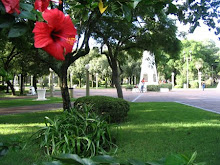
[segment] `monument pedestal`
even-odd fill
[[[140,89],[143,84],[141,81],[144,79],[144,86],[149,85],[158,85],[158,80],[157,71],[156,67],[155,58],[154,54],[149,52],[150,51],[144,51],[143,54],[141,69],[140,80],[139,87]]]
[[[46,89],[37,89],[37,93],[38,97],[36,100],[40,101],[47,100],[45,97],[46,93]]]

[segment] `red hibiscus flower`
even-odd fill
[[[10,14],[14,13],[15,12],[18,14],[20,14],[19,5],[19,0],[1,0],[3,4],[5,7],[6,12]]]
[[[41,12],[45,11],[49,5],[50,0],[35,0],[35,9],[40,11]]]
[[[41,12],[45,11],[49,5],[50,1],[55,2],[57,1],[53,0],[35,0],[35,9],[40,11]],[[59,3],[62,3],[62,1],[60,0]]]
[[[51,55],[55,57],[58,60],[65,60],[64,56],[68,53],[72,52],[72,48],[75,42],[76,29],[75,28],[69,16],[65,16],[64,13],[57,9],[50,9],[52,10],[47,10],[43,13],[43,17],[47,22],[48,23],[42,22],[36,22],[35,27],[33,30],[35,43],[34,44],[36,48],[41,48]]]

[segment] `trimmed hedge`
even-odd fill
[[[147,85],[147,91],[160,91],[160,89],[159,85]]]
[[[172,88],[172,84],[166,83],[167,84],[153,85],[147,85],[147,91],[160,91],[160,88],[168,88],[170,91]]]
[[[75,108],[76,107],[80,107],[84,105],[88,105],[92,106],[91,109],[92,110],[99,115],[106,117],[107,121],[111,123],[118,123],[124,121],[130,108],[130,106],[127,101],[123,100],[124,99],[110,97],[106,96],[85,96],[87,97],[82,97],[77,99],[74,103]]]
[[[172,84],[168,83],[164,84],[160,84],[159,87],[162,88],[168,88],[170,91],[172,88]]]

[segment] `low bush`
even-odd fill
[[[128,85],[124,88],[127,89],[125,90],[132,89],[135,87],[133,85]]]
[[[123,100],[124,99],[110,97],[106,96],[86,96],[88,97],[83,97],[79,98],[74,102],[74,106],[76,107],[80,107],[84,105],[84,104],[92,106],[91,108],[92,110],[93,111],[99,115],[104,116],[108,122],[113,123],[117,123],[125,120],[125,119],[130,108],[130,107],[127,101]]]
[[[166,84],[161,84],[160,83],[159,88],[168,88],[170,91],[172,88],[172,84],[168,83],[164,83]]]
[[[168,83],[164,84],[154,85],[147,85],[147,91],[160,91],[160,88],[168,88],[170,91],[172,88],[172,84]]]
[[[175,85],[174,88],[182,88],[184,86],[180,85]]]
[[[198,88],[199,86],[199,84],[197,80],[193,81],[191,81],[189,82],[190,88]]]
[[[147,85],[147,91],[160,91],[160,89],[159,85]]]
[[[3,85],[0,85],[0,91],[2,91],[7,90],[7,86]]]
[[[47,117],[45,118],[45,122],[46,126],[35,133],[32,137],[33,140],[37,141],[41,148],[45,149],[46,153],[49,155],[57,155],[62,153],[66,153],[77,154],[83,157],[90,157],[99,154],[106,154],[108,151],[113,150],[114,144],[111,137],[109,125],[106,121],[102,119],[93,112],[91,111],[89,107],[85,106],[81,110],[73,109],[68,112],[64,112],[60,115],[55,117],[54,120]]]

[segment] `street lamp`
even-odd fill
[[[90,68],[89,64],[87,64],[85,65],[86,73],[86,96],[89,96],[89,68]]]
[[[211,85],[213,85],[213,79],[214,81],[213,76],[213,64],[211,64],[212,68],[212,78]]]
[[[201,89],[201,77],[202,73],[200,72],[198,72],[198,76],[199,84],[199,89]]]
[[[98,73],[96,73],[96,89],[98,89]]]
[[[172,88],[174,88],[174,72],[172,72],[172,79],[171,77],[172,84]]]
[[[53,97],[54,96],[53,89],[54,91],[53,86],[54,80],[53,71],[50,67],[49,69],[50,73],[50,79],[49,77],[50,83],[49,82],[50,86],[50,97]]]
[[[185,57],[185,52],[183,52],[184,54],[184,59],[186,60],[187,64],[187,81],[186,88],[189,88],[189,61],[191,61],[191,57],[192,51],[191,50],[189,51],[190,57],[186,56]]]

